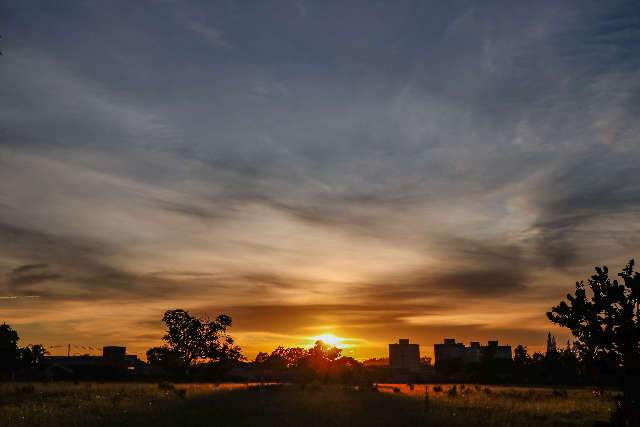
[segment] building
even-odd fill
[[[461,343],[455,341],[455,339],[445,338],[443,343],[434,345],[435,365],[437,367],[450,362],[467,363],[479,363],[483,360],[511,360],[512,356],[511,345],[499,345],[497,341],[488,341],[487,346],[483,346],[478,342],[471,342],[468,347]]]
[[[103,356],[92,356],[88,355],[76,356],[46,356],[43,360],[43,365],[52,379],[76,379],[80,378],[84,379],[95,378],[103,379],[116,378],[122,378],[126,376],[142,365],[140,361],[135,355],[126,355],[126,347],[110,346],[103,347]]]
[[[420,357],[419,344],[410,344],[408,339],[399,339],[399,343],[389,344],[389,366],[394,369],[415,370],[419,369],[420,365]]]

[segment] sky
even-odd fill
[[[639,253],[640,231],[640,7],[634,1],[482,1],[285,1],[263,2],[209,1],[13,1],[0,5],[0,318],[18,330],[22,344],[43,343],[55,353],[95,353],[104,345],[122,345],[142,356],[149,347],[161,344],[163,311],[177,307],[210,318],[224,312],[233,317],[231,332],[248,357],[281,345],[309,345],[318,335],[335,334],[348,355],[360,358],[387,356],[387,344],[406,337],[421,344],[422,355],[431,355],[434,344],[449,336],[464,342],[494,340],[541,350],[549,330],[565,341],[568,333],[553,327],[544,314],[599,264],[616,271]]]

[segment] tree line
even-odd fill
[[[16,370],[20,369],[33,368],[39,366],[43,361],[48,352],[43,345],[37,344],[20,347],[19,344],[20,339],[17,331],[13,329],[10,325],[4,323],[0,325],[0,379],[3,377],[11,377]]]

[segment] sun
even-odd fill
[[[320,340],[326,344],[333,346],[335,346],[341,342],[342,340],[341,338],[329,333],[325,333],[327,334],[324,334],[313,337],[313,340],[316,341]]]

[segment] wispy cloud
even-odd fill
[[[478,6],[415,2],[364,8],[342,2],[288,2],[253,6],[165,2],[155,5],[151,16],[144,4],[123,10],[110,4],[86,4],[70,10],[15,3],[9,7],[3,60],[0,117],[0,290],[4,317],[26,328],[27,337],[57,336],[56,325],[89,342],[93,330],[104,340],[127,339],[139,350],[162,334],[158,320],[165,308],[180,306],[200,312],[230,310],[239,333],[268,347],[282,337],[308,336],[315,327],[331,325],[340,336],[362,339],[366,354],[401,333],[425,344],[439,339],[445,326],[462,337],[504,335],[505,339],[532,340],[547,327],[543,314],[577,278],[586,276],[594,264],[619,265],[637,253],[640,189],[637,178],[640,95],[638,8],[632,4],[593,2],[589,8],[568,3],[538,4],[525,10],[491,2]],[[498,306],[508,307],[507,319],[527,319],[527,327],[512,328],[492,315]],[[46,308],[44,302],[65,306],[64,313]]]

